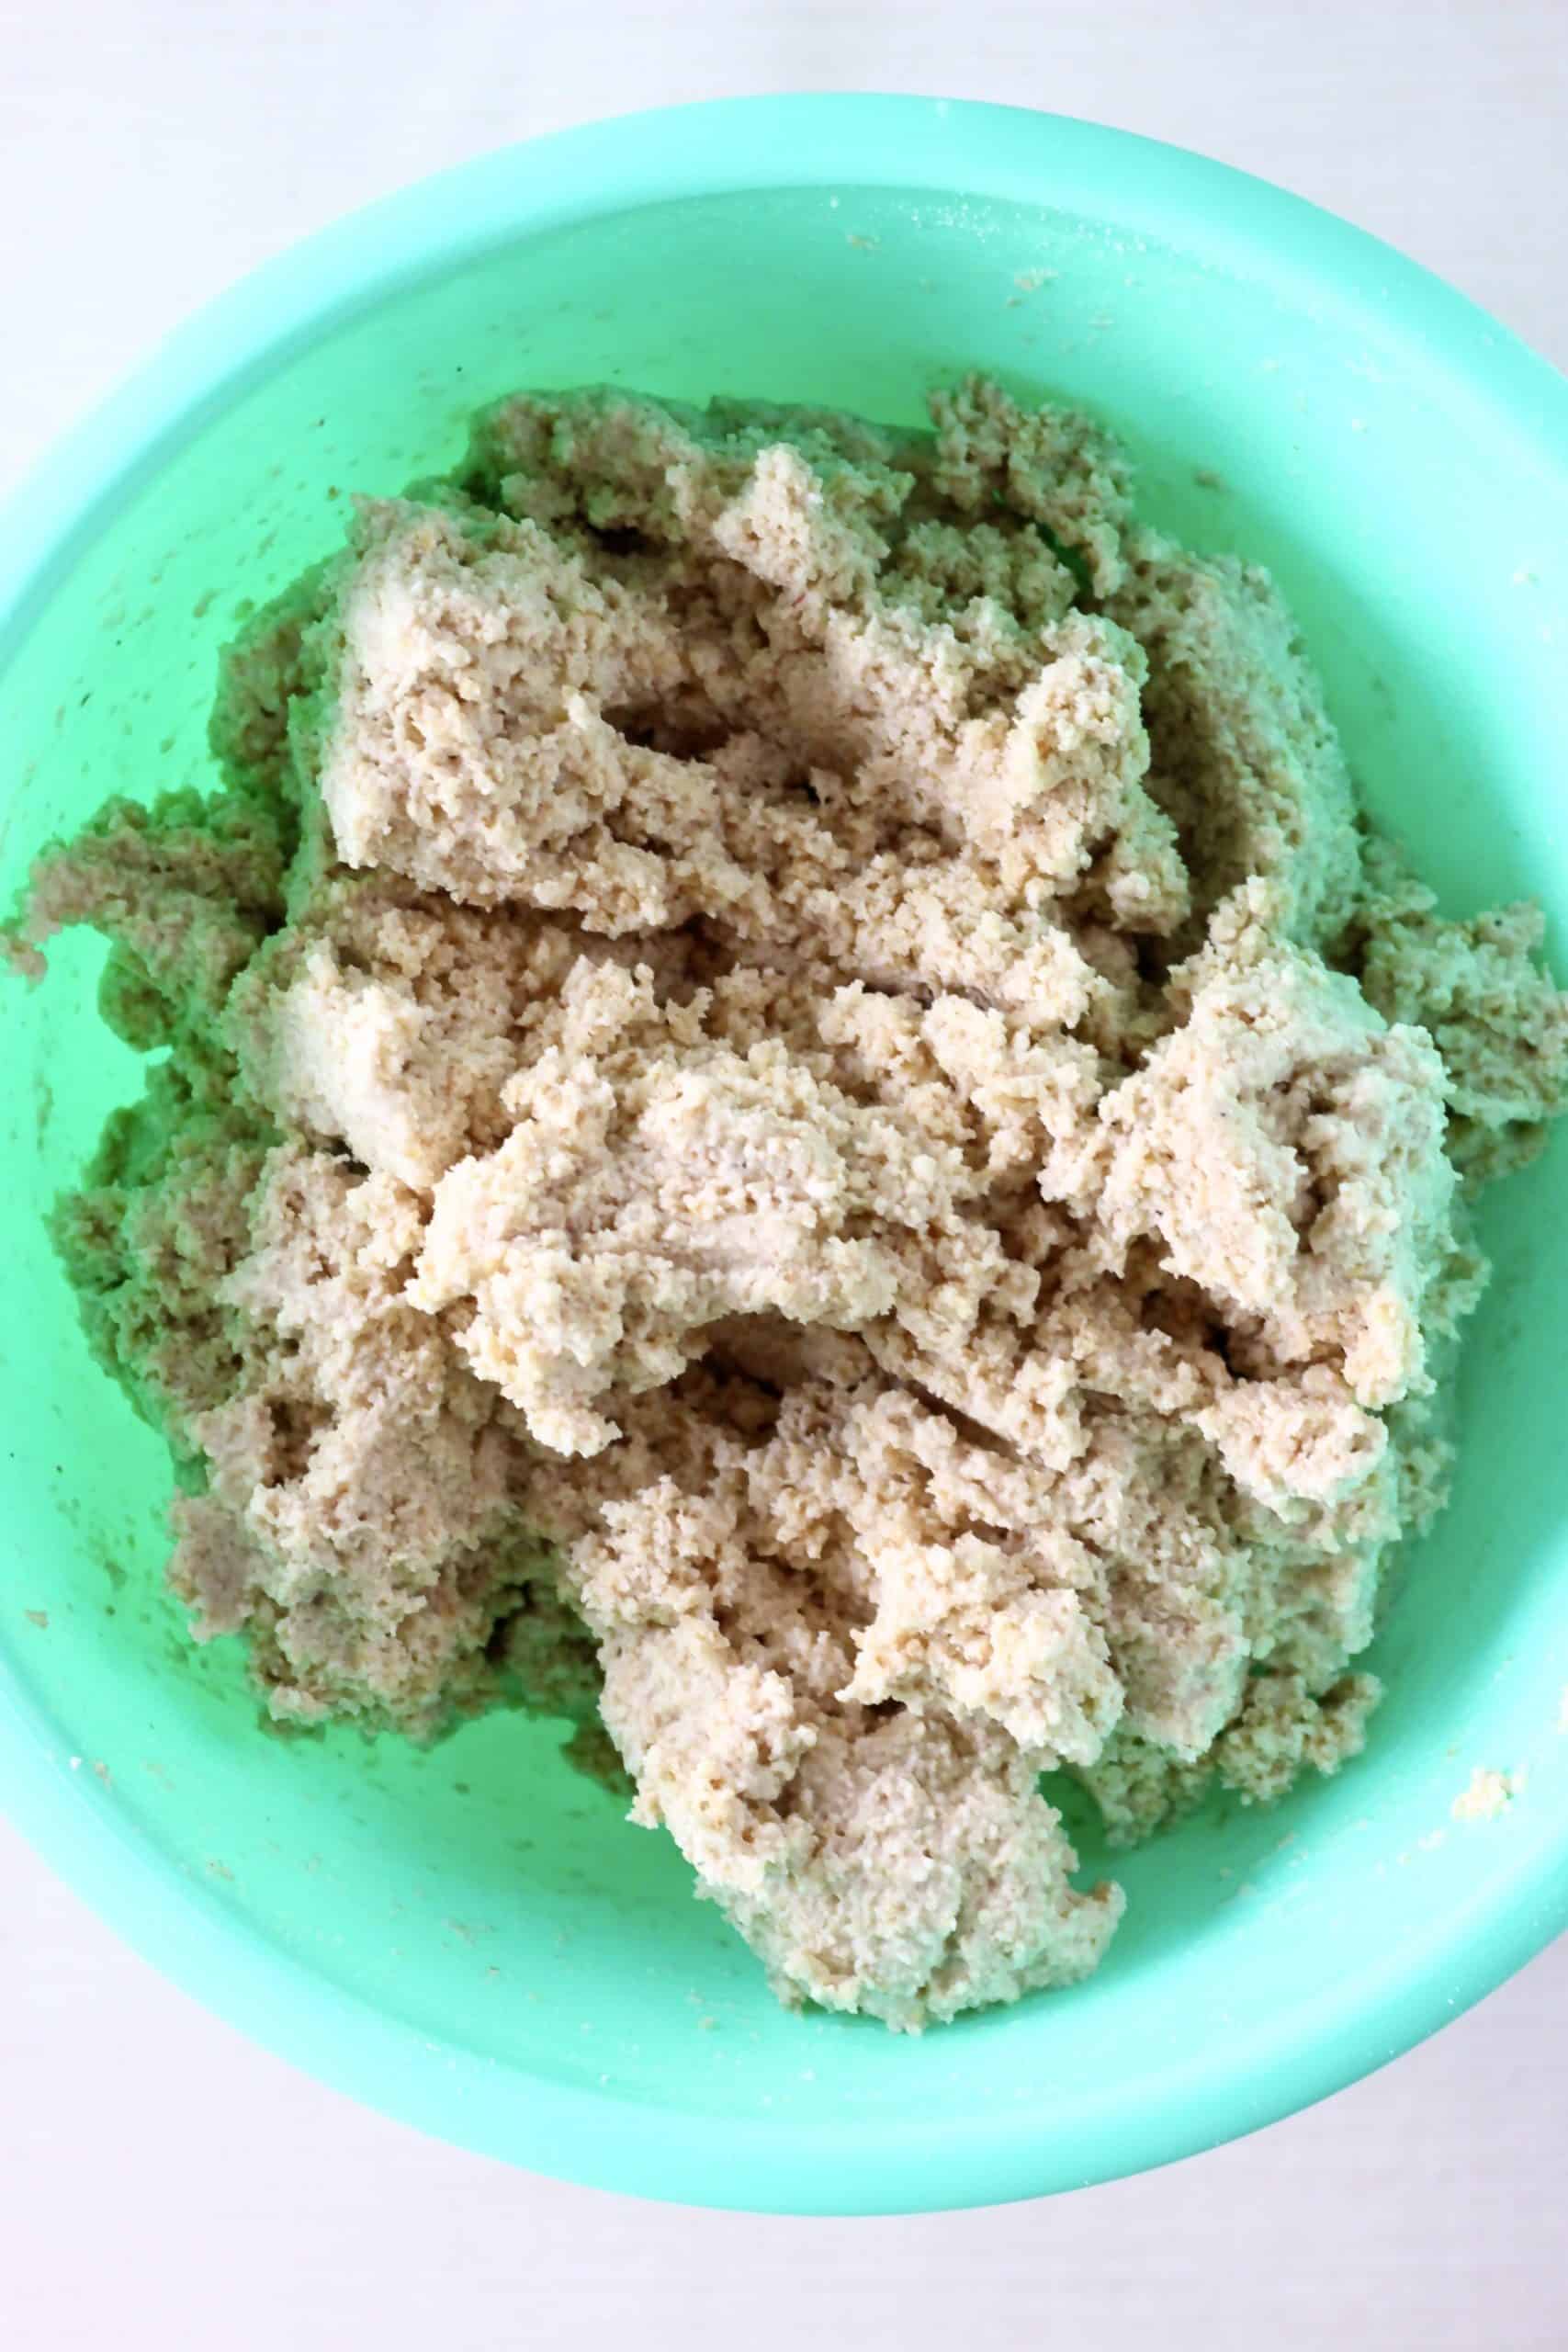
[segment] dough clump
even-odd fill
[[[200,1637],[243,1632],[275,1718],[426,1735],[500,1700],[567,1720],[584,1768],[630,1775],[638,1821],[666,1826],[784,1994],[909,2027],[1083,1976],[1101,1956],[1122,1904],[1112,1884],[1084,1889],[1044,1772],[1076,1775],[1119,1840],[1139,1838],[1216,1782],[1259,1801],[1357,1751],[1377,1685],[1359,1671],[1390,1548],[1442,1501],[1447,1346],[1485,1277],[1467,1232],[1465,1189],[1532,1148],[1568,1091],[1568,1004],[1541,972],[1529,909],[1450,923],[1359,823],[1342,752],[1274,588],[1255,567],[1187,553],[1134,519],[1125,463],[1093,424],[973,381],[932,399],[931,433],[746,403],[690,412],[615,392],[517,396],[481,415],[457,476],[356,507],[348,546],[251,623],[226,658],[212,729],[220,788],[115,803],[39,864],[10,950],[29,969],[52,930],[87,922],[108,936],[104,1016],[153,1059],[142,1102],[115,1116],[58,1235],[96,1351],[170,1440],[179,1476],[171,1576]]]

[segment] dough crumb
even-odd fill
[[[1543,971],[1532,909],[1450,921],[1359,820],[1344,755],[1282,602],[1257,566],[1187,552],[1139,521],[1125,458],[1092,421],[973,379],[932,396],[929,432],[742,401],[689,410],[611,390],[515,396],[482,413],[454,478],[355,505],[344,547],[247,622],[220,668],[211,793],[116,799],[39,861],[4,952],[31,979],[62,926],[91,923],[108,940],[103,1016],[150,1060],[142,1099],[115,1114],[54,1231],[94,1353],[169,1442],[176,1472],[170,1578],[199,1641],[242,1635],[273,1720],[430,1737],[498,1703],[557,1721],[570,1761],[667,1829],[787,2000],[868,2013],[902,2030],[1080,1978],[1100,1961],[1123,1905],[1113,1883],[1088,1884],[1043,1774],[1070,1774],[1113,1846],[1143,1839],[1219,1789],[1260,1804],[1359,1753],[1379,1685],[1360,1670],[1392,1549],[1441,1505],[1449,1460],[1439,1408],[1457,1329],[1484,1284],[1467,1196],[1535,1148],[1568,1097],[1568,1002]],[[1517,1783],[1478,1772],[1455,1817],[1496,1812]]]
[[[1455,1800],[1450,1808],[1452,1817],[1459,1822],[1480,1822],[1494,1819],[1506,1810],[1519,1788],[1519,1777],[1477,1766],[1467,1787]]]

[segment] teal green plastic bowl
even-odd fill
[[[1471,1334],[1461,1392],[1462,1457],[1451,1510],[1415,1556],[1375,1659],[1390,1691],[1365,1758],[1272,1811],[1211,1812],[1121,1865],[1131,1904],[1105,1968],[1090,1984],[909,2040],[868,2022],[786,2013],[673,1851],[562,1765],[552,1728],[496,1715],[427,1755],[343,1736],[286,1744],[262,1736],[232,1644],[194,1653],[162,1585],[164,1453],[89,1363],[40,1221],[138,1069],[96,1020],[92,944],[67,939],[47,990],[7,992],[3,1190],[6,1258],[0,1430],[0,1761],[6,1804],[46,1856],[134,1943],[207,2003],[316,2075],[432,2132],[547,2174],[677,2200],[845,2213],[986,2202],[1077,2186],[1156,2165],[1279,2118],[1393,2056],[1500,1982],[1568,1921],[1568,1559],[1562,1419],[1568,1384],[1568,1237],[1562,1148],[1494,1195],[1484,1226],[1499,1274]],[[913,419],[927,383],[975,367],[1092,406],[1132,444],[1149,514],[1200,547],[1242,548],[1271,564],[1301,619],[1370,806],[1460,913],[1526,891],[1548,902],[1562,969],[1568,872],[1568,387],[1470,303],[1376,243],[1268,187],[1184,153],[1077,122],[959,103],[856,96],[738,102],[607,123],[492,156],[362,214],[257,274],[179,335],[32,483],[0,537],[0,733],[6,892],[37,844],[108,794],[200,781],[215,657],[241,612],[334,544],[349,489],[386,490],[456,460],[472,408],[517,386],[608,380],[682,397],[757,393]],[[1476,1768],[1514,1776],[1514,1799],[1492,1820],[1452,1815]]]

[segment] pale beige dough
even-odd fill
[[[1360,1672],[1388,1549],[1441,1502],[1446,1343],[1483,1283],[1459,1191],[1529,1148],[1565,1099],[1568,1005],[1540,971],[1528,909],[1452,924],[1358,826],[1343,756],[1287,615],[1256,568],[1189,555],[1135,520],[1126,465],[1090,423],[971,383],[932,400],[933,435],[758,406],[682,412],[612,393],[518,397],[482,416],[457,480],[358,508],[350,546],[257,619],[227,658],[213,737],[225,781],[212,799],[118,804],[39,865],[12,954],[31,968],[51,929],[86,920],[113,940],[105,1014],[164,1060],[61,1216],[61,1239],[96,1347],[169,1436],[184,1472],[172,1576],[203,1636],[243,1629],[275,1715],[427,1732],[501,1697],[569,1719],[591,1768],[607,1729],[646,1824],[664,1823],[784,1994],[911,2026],[1080,1976],[1098,1962],[1122,1907],[1112,1885],[1085,1889],[1042,1772],[1074,1772],[1125,1841],[1221,1785],[1260,1800],[1357,1752],[1377,1686]]]

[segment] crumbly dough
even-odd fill
[[[428,1733],[501,1698],[569,1720],[585,1768],[625,1767],[639,1822],[665,1825],[786,1996],[909,2026],[1081,1976],[1100,1958],[1122,1900],[1109,1883],[1084,1890],[1043,1772],[1070,1770],[1129,1841],[1219,1784],[1260,1800],[1358,1750],[1377,1685],[1359,1672],[1389,1547],[1441,1503],[1445,1345],[1483,1284],[1461,1192],[1534,1145],[1568,1087],[1568,1004],[1540,970],[1528,908],[1453,924],[1359,826],[1342,753],[1279,598],[1256,568],[1188,554],[1134,520],[1125,464],[1092,424],[973,382],[934,398],[929,435],[750,404],[687,412],[612,392],[518,397],[482,415],[457,477],[358,507],[348,547],[254,621],[226,659],[213,730],[221,789],[109,807],[39,865],[11,951],[29,969],[51,930],[86,921],[109,936],[105,1017],[159,1058],[58,1225],[95,1348],[170,1438],[180,1474],[172,1577],[201,1637],[242,1630],[276,1718]]]

